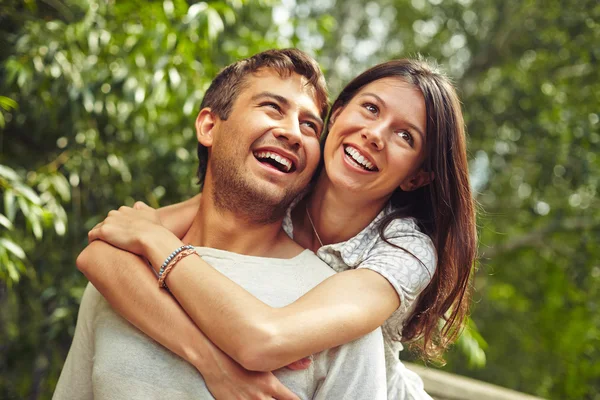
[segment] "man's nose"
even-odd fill
[[[386,129],[386,124],[381,123],[365,126],[361,133],[361,135],[368,145],[378,150],[382,150],[385,144],[384,137]]]
[[[292,148],[297,149],[301,146],[302,140],[302,134],[299,121],[290,121],[284,124],[273,131],[273,133],[276,138],[286,140]]]

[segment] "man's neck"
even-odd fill
[[[234,212],[217,207],[209,190],[205,187],[196,216],[190,228],[184,237],[182,241],[196,246],[213,248],[246,255],[275,258],[291,258],[299,254],[303,249],[289,238],[282,229],[282,219],[269,223],[263,223],[253,222],[248,216],[239,215]]]

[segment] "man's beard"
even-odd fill
[[[230,162],[226,157],[213,157],[212,164],[213,191],[212,195],[217,209],[226,210],[231,212],[254,223],[260,223],[265,224],[272,223],[284,217],[288,207],[299,193],[302,188],[288,188],[281,199],[275,200],[257,186],[250,184],[240,172],[240,167]]]

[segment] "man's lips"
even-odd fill
[[[277,149],[272,147],[270,148],[263,148],[253,151],[253,154],[258,161],[265,164],[268,164],[280,171],[285,173],[289,173],[295,171],[298,164],[298,160],[294,155],[282,149]]]

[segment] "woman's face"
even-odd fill
[[[428,183],[431,176],[420,169],[425,157],[426,111],[423,95],[416,87],[399,78],[390,78],[377,80],[366,85],[342,108],[336,110],[332,116],[332,123],[323,153],[326,172],[330,181],[335,187],[365,196],[367,201],[387,201],[393,192],[399,187],[406,191],[415,189]]]

